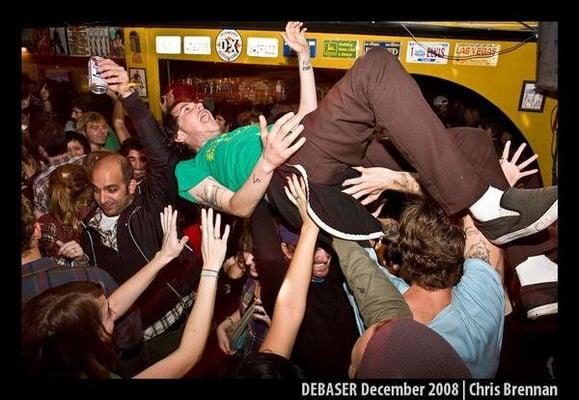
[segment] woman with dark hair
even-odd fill
[[[70,157],[74,157],[82,155],[88,155],[91,151],[90,144],[87,138],[83,135],[75,131],[70,130],[65,132],[67,148],[67,152]]]
[[[219,348],[227,355],[237,354],[241,357],[245,357],[257,352],[263,342],[272,321],[261,303],[261,297],[262,287],[252,251],[253,243],[249,224],[245,219],[242,234],[239,240],[239,247],[235,265],[240,266],[247,272],[248,276],[242,290],[238,309],[232,314],[228,316],[217,326],[216,333]]]
[[[258,353],[245,358],[239,363],[233,374],[237,378],[304,378],[301,369],[289,360],[305,313],[307,294],[312,274],[314,255],[319,229],[309,216],[307,210],[307,200],[305,182],[292,174],[291,179],[288,178],[285,190],[288,200],[297,207],[303,222],[295,251],[276,299],[271,325]]]
[[[169,205],[160,216],[163,233],[162,246],[153,259],[107,298],[98,284],[72,282],[49,290],[34,298],[24,307],[22,314],[22,348],[24,372],[27,377],[102,378],[119,377],[111,372],[114,368],[115,354],[112,348],[111,336],[115,321],[127,311],[154,279],[158,272],[180,253],[188,239],[187,235],[178,240],[176,227],[177,213]],[[210,329],[217,287],[217,279],[225,254],[229,232],[228,224],[221,236],[221,217],[218,213],[214,223],[213,210],[202,209],[202,253],[204,262],[196,299],[186,325],[180,345],[173,353],[137,374],[134,378],[179,378],[186,374],[201,358]]]

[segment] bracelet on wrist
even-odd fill
[[[200,277],[214,277],[218,278],[219,276],[219,272],[214,270],[208,269],[202,269]]]

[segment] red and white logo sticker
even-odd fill
[[[241,54],[243,45],[241,35],[235,30],[221,30],[217,36],[216,41],[216,49],[217,53],[222,60],[229,62],[236,60]]]

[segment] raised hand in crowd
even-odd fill
[[[303,27],[303,22],[298,22],[290,21],[286,24],[285,33],[282,32],[281,35],[290,48],[294,50],[298,56],[302,55],[306,55],[309,57],[310,52],[308,43],[304,35],[308,28]]]
[[[533,155],[526,160],[517,165],[517,162],[527,144],[523,142],[515,152],[510,160],[508,160],[511,142],[510,140],[505,143],[502,155],[499,161],[504,174],[510,186],[514,186],[521,178],[537,173],[539,169],[534,169],[523,171],[526,167],[538,158],[537,154]]]

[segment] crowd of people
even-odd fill
[[[520,281],[522,303],[530,319],[557,313],[557,187],[520,187],[520,179],[538,172],[528,168],[537,156],[520,161],[523,145],[512,154],[507,140],[499,155],[487,129],[445,124],[444,100],[439,98],[431,108],[416,83],[395,56],[382,48],[369,49],[323,98],[319,100],[303,23],[288,22],[282,37],[297,54],[301,98],[293,111],[264,117],[247,110],[235,119],[221,108],[209,112],[196,88],[176,81],[162,97],[163,121],[157,121],[132,87],[127,70],[110,59],[98,60],[96,69],[108,85],[114,113],[111,121],[85,103],[74,102],[66,125],[56,117],[48,88],[42,87],[38,98],[26,88],[22,102],[22,354],[25,377],[124,378],[182,378],[199,362],[212,334],[226,362],[218,377],[337,379],[360,378],[494,378],[502,350],[505,316],[512,311],[505,271],[513,271]],[[217,313],[216,305],[228,292],[236,294],[227,313]]]

